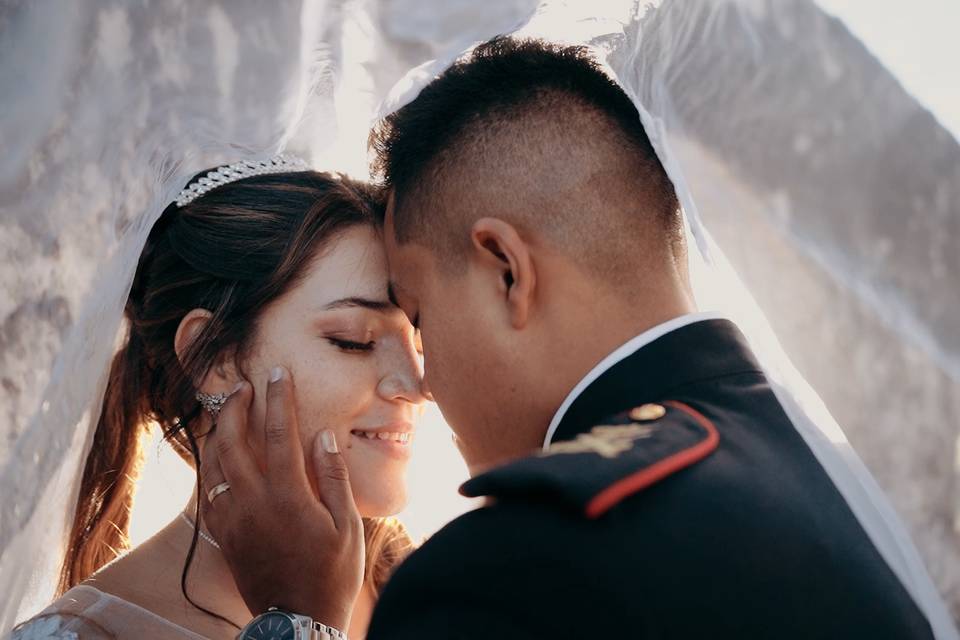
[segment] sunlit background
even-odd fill
[[[955,0],[915,0],[908,3],[862,0],[816,0],[821,7],[845,22],[847,26],[889,70],[893,72],[907,90],[917,98],[956,136],[960,136],[960,81],[955,58],[957,51],[945,51],[944,44],[956,41],[960,20],[960,3]]]
[[[910,3],[910,11],[892,11],[886,4],[863,0],[819,0],[820,5],[843,21],[898,78],[905,88],[921,101],[956,136],[960,135],[960,83],[953,58],[943,54],[940,44],[955,39],[955,31],[960,25],[960,3],[953,0],[916,0]],[[455,489],[466,477],[466,470],[450,439],[450,432],[436,407],[431,405],[421,421],[410,468],[410,504],[400,515],[416,539],[429,535],[451,519],[471,507],[472,502],[459,496]],[[176,515],[186,502],[193,488],[193,472],[155,435],[146,445],[146,458],[135,504],[130,538],[135,544],[143,541]],[[362,62],[370,48],[363,29],[356,29],[348,35],[352,50],[346,54]],[[365,120],[359,119],[342,125],[357,130],[365,126]]]
[[[399,76],[414,66],[517,23],[539,0],[294,0],[272,3],[267,13],[258,2],[126,2],[122,0],[14,0],[0,2],[0,134],[5,150],[0,159],[0,481],[0,632],[50,600],[62,532],[89,439],[90,402],[113,346],[125,286],[150,223],[191,171],[243,150],[273,148],[281,138],[320,169],[336,168],[363,177],[368,116]],[[960,276],[960,83],[958,79],[960,1],[875,2],[870,0],[744,0],[704,3],[663,0],[666,12],[709,21],[709,29],[647,32],[676,83],[669,85],[667,160],[675,159],[679,183],[745,287],[732,291],[704,279],[712,303],[726,301],[731,312],[757,305],[795,366],[819,395],[902,519],[955,616],[960,616],[960,301]],[[410,505],[400,514],[416,538],[423,538],[472,505],[455,492],[467,473],[434,406],[420,422],[410,470]],[[193,473],[155,436],[149,443],[133,519],[132,542],[139,543],[174,517],[193,489]],[[545,0],[588,19],[550,22],[577,30],[624,14],[632,0]],[[660,66],[657,52],[630,64]],[[673,40],[677,33],[697,33],[698,41]],[[749,319],[736,318],[753,338]]]

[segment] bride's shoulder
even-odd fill
[[[78,626],[78,620],[72,615],[57,613],[39,615],[13,629],[10,636],[10,640],[77,640],[95,637],[109,638],[98,628],[93,635],[85,629],[79,627],[87,626],[84,620]]]
[[[196,640],[203,637],[139,606],[107,592],[83,583],[71,589],[51,604],[39,614],[15,627],[7,638],[11,640],[99,640],[134,637],[145,637],[154,640]]]
[[[96,640],[115,637],[98,623],[90,613],[102,602],[104,596],[95,590],[81,587],[75,587],[51,604],[39,614],[15,627],[9,636],[10,640]]]

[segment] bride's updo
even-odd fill
[[[196,466],[199,434],[194,432],[201,409],[195,397],[195,381],[201,380],[219,356],[232,355],[240,365],[256,333],[258,320],[268,305],[296,285],[315,256],[342,231],[357,225],[374,225],[384,206],[381,192],[373,186],[341,176],[309,171],[253,176],[216,188],[184,206],[169,205],[154,225],[143,249],[125,308],[125,338],[113,359],[98,425],[84,471],[59,586],[60,594],[79,583],[130,546],[127,538],[134,485],[141,459],[140,442],[145,429],[155,424],[182,456]],[[412,542],[396,519],[365,519],[367,582],[378,591],[393,566],[409,551]],[[183,317],[194,308],[205,308],[212,314],[203,331],[179,359],[174,350],[174,336]]]

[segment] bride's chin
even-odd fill
[[[368,518],[382,518],[394,516],[400,513],[407,506],[407,500],[406,491],[400,496],[379,496],[375,497],[371,496],[361,498],[357,498],[358,507],[361,517]]]
[[[380,476],[370,475],[358,482],[356,474],[351,473],[351,479],[355,501],[360,515],[366,518],[378,518],[396,515],[406,507],[408,502],[408,495],[405,475],[384,474]]]

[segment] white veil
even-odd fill
[[[301,40],[303,13],[321,14],[326,5],[276,2],[267,12],[258,2],[200,5],[140,5],[89,0],[67,3],[43,1],[4,3],[0,8],[0,76],[4,157],[0,164],[0,254],[4,296],[0,297],[3,418],[0,445],[0,633],[51,599],[85,459],[91,442],[124,304],[142,246],[153,222],[195,171],[228,160],[272,153],[289,138],[305,112],[323,113],[325,94],[312,91],[323,78],[314,46],[290,47]]]
[[[680,195],[689,226],[693,280],[701,307],[721,310],[743,327],[797,427],[890,565],[930,619],[938,638],[956,638],[957,632],[906,530],[826,409],[781,348],[778,336],[855,425],[864,425],[862,443],[878,439],[879,474],[921,537],[927,562],[954,561],[935,575],[957,606],[952,508],[942,515],[954,479],[952,447],[960,401],[951,400],[960,379],[960,341],[947,319],[960,315],[960,300],[938,295],[960,272],[960,259],[943,249],[960,240],[956,210],[960,156],[957,145],[841,25],[808,2],[719,1],[710,3],[674,2],[636,11],[630,2],[566,3],[511,0],[486,3],[480,20],[468,0],[280,3],[265,11],[254,1],[209,6],[197,14],[175,5],[145,8],[88,0],[67,7],[49,2],[7,4],[0,12],[0,87],[6,157],[0,164],[0,263],[5,295],[0,301],[3,417],[0,431],[0,633],[47,600],[70,513],[130,279],[149,226],[191,173],[222,159],[289,148],[309,155],[320,168],[361,168],[368,115],[400,74],[419,64],[393,88],[380,113],[410,101],[424,84],[472,42],[509,31],[594,45],[639,108],[646,128]],[[901,362],[934,388],[924,398],[938,408],[913,410],[911,454],[885,458],[885,451],[904,448],[885,428],[886,413],[862,405],[863,396],[837,394],[850,375],[867,372],[889,387]],[[919,498],[901,487],[918,485],[942,499]],[[932,472],[917,475],[915,465],[934,459]],[[850,371],[843,371],[841,348],[851,353]],[[919,224],[903,217],[929,211]],[[896,156],[909,141],[908,162]],[[41,59],[34,43],[49,42]],[[947,462],[928,453],[947,451]],[[908,237],[907,252],[895,243]]]

